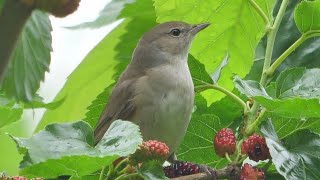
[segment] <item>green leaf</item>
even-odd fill
[[[266,119],[268,118],[272,119],[273,124],[277,134],[281,139],[285,138],[298,131],[302,130],[307,129],[311,130],[316,133],[320,133],[320,119],[318,118],[294,118],[280,117],[272,113],[268,113],[265,117]]]
[[[88,109],[88,111],[84,120],[85,121],[90,124],[91,127],[95,128],[96,124],[98,121],[102,112],[104,109],[108,101],[109,96],[110,96],[112,91],[115,84],[114,82],[113,84],[109,85],[102,93],[97,96],[97,97],[91,104],[87,109]]]
[[[319,134],[314,133],[309,130],[302,130],[295,133],[283,140],[283,143],[280,141],[275,131],[271,121],[269,121],[262,126],[261,131],[265,137],[272,159],[272,160],[275,165],[278,172],[287,179],[294,180],[307,180],[319,179],[320,173],[318,169],[320,164],[320,138]]]
[[[68,124],[53,124],[49,125],[43,130],[28,139],[22,138],[12,137],[17,144],[20,152],[25,155],[23,160],[20,165],[21,169],[20,174],[31,178],[31,177],[54,178],[61,175],[69,175],[77,177],[84,176],[96,171],[102,167],[109,165],[116,159],[122,156],[126,156],[130,154],[134,153],[139,144],[143,141],[139,131],[139,127],[130,122],[117,120],[110,127],[100,142],[94,147],[93,129],[86,123],[82,121]]]
[[[31,101],[35,95],[40,86],[40,82],[44,79],[45,72],[49,70],[51,45],[51,24],[48,16],[46,13],[39,11],[34,11],[24,27],[16,46],[15,50],[11,57],[7,72],[4,76],[4,79],[1,88],[6,94],[6,95],[15,97],[18,101]]]
[[[211,22],[210,26],[200,33],[194,41],[191,50],[191,54],[198,60],[205,65],[207,71],[210,74],[216,70],[220,65],[227,52],[229,52],[230,56],[229,62],[222,73],[219,83],[222,86],[228,89],[233,89],[233,83],[229,80],[234,74],[238,74],[240,77],[244,77],[248,73],[252,66],[256,47],[263,36],[265,32],[265,25],[262,19],[248,1],[238,0],[229,1],[227,0],[212,0],[202,3],[192,0],[181,1],[177,0],[171,1],[155,0],[154,6],[156,10],[158,23],[173,20],[179,20],[191,23]],[[257,3],[268,16],[272,16],[271,15],[275,0],[258,0]],[[205,92],[204,94],[209,104],[220,99],[224,96],[222,93],[217,93],[213,94],[209,92]]]
[[[270,173],[269,170],[266,174],[265,172],[266,177],[265,175],[265,179],[278,180],[285,180],[285,178],[278,173],[277,172],[273,173],[274,172]]]
[[[135,2],[135,0],[112,0],[111,2],[107,4],[104,8],[99,14],[98,18],[91,22],[86,22],[69,28],[72,28],[70,29],[85,28],[99,28],[103,26],[107,25],[119,19],[125,17],[129,17],[127,16],[121,15],[122,10],[124,9],[127,4],[130,4]],[[137,13],[141,12],[143,11],[137,11]]]
[[[234,80],[235,86],[239,91],[248,97],[252,97],[261,96],[268,98],[269,98],[269,96],[266,91],[258,82],[251,80],[242,80],[238,77],[240,76],[235,76]]]
[[[304,0],[297,6],[294,13],[294,17],[296,24],[298,28],[301,33],[305,33],[309,31],[315,30],[319,30],[320,33],[320,2],[319,0],[311,1],[306,1]]]
[[[298,97],[307,98],[319,98],[320,96],[320,82],[319,78],[316,77],[320,75],[320,69],[310,69],[306,70],[305,68],[290,68],[292,69],[288,69],[281,73],[276,82],[276,94],[277,98],[286,98],[298,96]]]
[[[260,96],[256,97],[253,98],[260,103],[269,111],[278,115],[278,116],[290,118],[305,118],[320,117],[320,113],[319,109],[320,109],[319,99],[305,99],[297,97],[296,98],[284,99],[273,99],[273,100]]]
[[[10,106],[4,106],[0,105],[0,129],[7,125],[8,125],[19,120],[22,115],[23,111],[23,107],[21,105],[17,104],[14,104]]]
[[[252,97],[257,101],[269,111],[282,117],[293,118],[305,118],[320,117],[320,112],[319,93],[316,92],[320,87],[319,81],[315,77],[320,73],[320,69],[312,69],[308,70],[297,68],[294,69],[288,69],[280,74],[276,82],[275,87],[276,95],[279,97],[276,99],[271,98],[266,92],[264,88],[257,82],[248,80],[242,80],[237,77],[235,79],[236,87],[240,92],[244,94],[248,97]]]
[[[15,101],[9,99],[1,93],[0,94],[0,129],[8,125],[17,121],[21,118],[23,111],[23,105],[15,102]]]
[[[149,180],[166,180],[168,179],[164,174],[162,165],[155,161],[150,161],[143,163],[141,167],[138,170],[138,172],[144,179]]]
[[[71,122],[77,119],[81,119],[85,118],[85,113],[87,112],[87,108],[91,103],[106,87],[110,86],[124,69],[130,60],[133,51],[140,38],[143,34],[145,32],[155,25],[155,14],[152,15],[153,9],[152,2],[148,0],[138,0],[137,2],[126,7],[125,11],[133,11],[134,9],[147,12],[151,15],[144,17],[127,18],[122,24],[117,27],[100,42],[81,63],[69,77],[63,88],[59,93],[55,99],[55,101],[65,97],[67,97],[63,104],[58,108],[54,110],[47,110],[43,118],[37,127],[37,131],[54,122]],[[94,124],[97,122],[90,122],[90,124]],[[101,116],[97,114],[94,116]]]
[[[201,164],[205,164],[216,168],[220,168],[225,166],[228,162],[224,159],[216,155],[213,146],[213,138],[217,131],[224,127],[230,126],[230,122],[222,121],[216,116],[212,114],[204,114],[200,115],[193,115],[186,134],[184,139],[177,154],[178,159],[197,163]]]
[[[213,81],[208,73],[206,72],[205,67],[202,63],[197,60],[191,55],[189,54],[188,60],[188,64],[191,74],[195,88],[196,92],[200,86],[206,83],[211,84],[213,83]]]
[[[36,96],[32,101],[24,103],[24,108],[27,109],[43,108],[50,109],[52,110],[57,108],[65,101],[66,97],[62,98],[63,99],[58,100],[48,103],[43,102],[43,98],[39,96]]]
[[[195,97],[195,110],[193,113],[191,121],[188,127],[187,132],[183,141],[177,153],[178,159],[203,164],[207,164],[213,167],[217,167],[221,168],[225,166],[228,162],[215,154],[213,147],[213,138],[217,131],[218,131],[222,128],[229,127],[234,129],[238,127],[238,117],[242,118],[242,114],[243,110],[233,99],[228,96],[214,103],[209,107],[207,106],[207,102],[201,94],[197,94]]]

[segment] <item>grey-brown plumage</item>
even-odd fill
[[[118,119],[129,120],[139,125],[144,140],[158,140],[166,143],[170,149],[170,152],[175,152],[180,144],[184,136],[191,117],[194,100],[194,89],[190,73],[187,62],[188,54],[192,40],[197,33],[208,26],[209,24],[192,25],[182,22],[168,22],[156,26],[142,36],[134,52],[131,62],[121,76],[113,90],[108,103],[101,116],[94,133],[96,143],[101,139],[108,128],[113,121]]]

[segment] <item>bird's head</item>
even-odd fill
[[[160,24],[156,26],[148,32],[144,34],[139,43],[138,48],[144,48],[144,53],[142,54],[149,53],[158,54],[163,57],[163,56],[176,57],[187,57],[193,38],[195,37],[197,33],[209,26],[209,23],[206,23],[194,25],[182,22],[178,22],[168,22]]]

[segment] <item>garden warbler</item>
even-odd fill
[[[144,140],[157,140],[166,143],[169,148],[171,154],[177,150],[185,135],[192,113],[194,102],[194,87],[187,62],[191,43],[197,33],[207,27],[208,23],[193,25],[182,22],[167,22],[158,25],[143,35],[134,51],[131,62],[122,74],[114,88],[107,104],[97,124],[94,134],[96,143],[100,141],[110,125],[113,121],[119,119],[131,121],[139,126]]]

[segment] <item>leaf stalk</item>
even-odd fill
[[[284,15],[289,2],[289,0],[283,0],[280,7],[279,11],[275,19],[274,23],[271,27],[269,34],[267,34],[267,44],[265,58],[262,75],[260,81],[260,83],[264,88],[267,84],[269,76],[267,72],[269,69],[271,65],[272,56],[275,40],[279,27]],[[258,102],[255,102],[252,107],[248,114],[248,125],[252,124],[253,121],[255,121],[257,112],[258,112],[260,105]],[[245,134],[249,135],[248,130],[246,127],[246,132]],[[258,123],[254,123],[255,126],[259,125]]]
[[[255,1],[256,0],[249,0],[250,4],[255,8],[257,12],[262,18],[265,23],[266,23],[268,29],[268,26],[270,29],[270,21],[266,14],[264,12],[261,8]]]
[[[244,114],[248,114],[247,113],[249,110],[249,108],[245,102],[239,97],[230,91],[216,84],[211,84],[204,82],[202,82],[206,84],[205,85],[201,85],[196,87],[197,88],[205,90],[206,89],[214,89],[219,91],[225,94],[230,97],[241,106],[242,106],[244,110]]]

